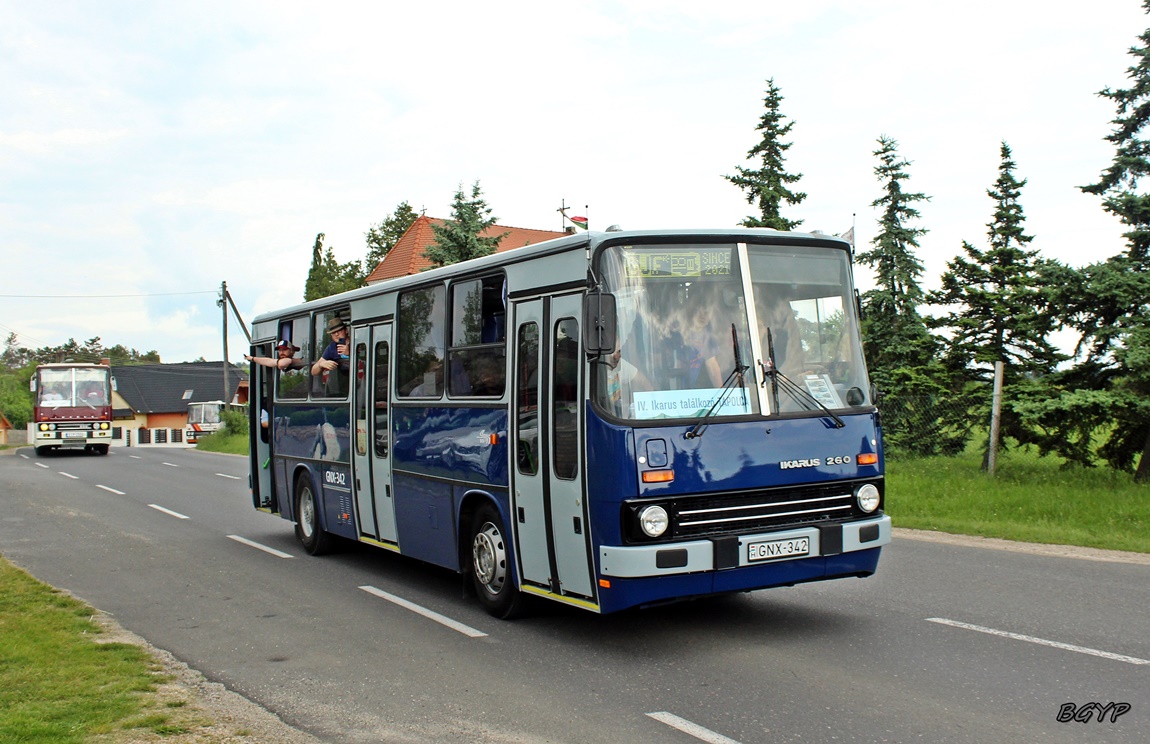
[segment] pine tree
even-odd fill
[[[965,370],[968,379],[989,380],[995,363],[1000,361],[1005,364],[1008,378],[1052,372],[1057,364],[1066,358],[1047,340],[1058,324],[1043,287],[1045,262],[1038,258],[1038,251],[1026,248],[1034,238],[1024,232],[1025,217],[1019,199],[1025,180],[1018,181],[1014,175],[1015,164],[1009,146],[1003,141],[1000,148],[1001,161],[996,182],[986,193],[996,202],[992,220],[988,225],[988,249],[981,250],[964,241],[962,254],[951,260],[941,279],[941,289],[929,295],[929,303],[955,308],[931,322],[931,327],[948,329],[947,356],[954,368]]]
[[[496,236],[481,236],[484,232],[496,224],[497,218],[491,215],[492,211],[483,198],[478,179],[472,186],[470,198],[466,196],[461,183],[454,196],[451,219],[442,225],[432,224],[436,241],[425,249],[424,256],[436,267],[449,265],[459,262],[488,255],[495,252],[499,243],[507,233]]]
[[[365,238],[368,250],[364,260],[364,276],[370,275],[395,245],[419,215],[410,205],[407,201],[402,201],[396,208],[392,214],[386,217],[380,222],[371,226],[365,234]]]
[[[304,300],[308,301],[329,296],[360,287],[364,285],[364,275],[360,262],[354,261],[342,264],[336,261],[333,251],[330,246],[325,249],[323,245],[325,233],[318,233],[313,248],[312,261],[305,284]]]
[[[1106,88],[1098,94],[1115,102],[1117,112],[1112,133],[1104,138],[1116,146],[1115,157],[1097,183],[1081,188],[1084,192],[1103,196],[1103,209],[1117,216],[1128,229],[1124,234],[1128,245],[1125,253],[1083,268],[1076,294],[1064,287],[1060,298],[1069,323],[1083,334],[1078,349],[1088,349],[1086,360],[1075,369],[1078,384],[1095,388],[1090,407],[1080,409],[1076,423],[1092,418],[1098,429],[1111,432],[1099,451],[1114,468],[1128,469],[1141,454],[1134,479],[1150,483],[1150,194],[1138,191],[1138,181],[1150,174],[1150,142],[1140,136],[1150,120],[1150,28],[1137,37],[1141,43],[1128,50],[1137,62],[1126,71],[1131,87],[1115,90]],[[1150,14],[1150,0],[1144,0],[1143,9]]]
[[[883,400],[883,413],[887,420],[888,446],[911,454],[928,455],[960,449],[967,433],[944,430],[944,423],[938,413],[938,402],[951,393],[942,366],[935,358],[936,344],[917,309],[925,297],[918,280],[924,269],[913,250],[919,248],[917,239],[928,231],[909,224],[920,216],[912,204],[929,199],[924,193],[903,191],[903,182],[910,178],[906,170],[910,163],[898,157],[897,142],[884,136],[878,139],[879,147],[874,153],[881,163],[873,169],[885,193],[870,205],[882,209],[878,233],[872,240],[873,248],[858,255],[857,262],[875,269],[876,287],[863,295],[863,332],[867,365],[873,381],[886,396]]]
[[[781,140],[790,132],[794,122],[784,122],[784,118],[779,109],[783,99],[772,78],[767,80],[768,87],[764,101],[765,111],[756,130],[762,133],[762,139],[747,154],[748,160],[758,159],[761,165],[757,170],[736,166],[737,175],[727,175],[723,177],[744,191],[748,203],[759,207],[760,213],[759,217],[749,216],[740,223],[743,227],[762,227],[780,230],[790,230],[801,224],[803,220],[790,220],[782,217],[780,211],[782,204],[797,205],[807,197],[805,193],[791,191],[788,187],[800,180],[801,174],[788,174],[784,169],[785,153],[792,145]]]

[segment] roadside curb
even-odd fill
[[[1030,543],[1001,539],[904,528],[895,528],[891,531],[895,537],[969,547],[977,547],[1048,556],[1143,565],[1150,565],[1150,554],[1134,552],[1073,546]]]

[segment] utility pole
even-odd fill
[[[223,364],[222,362],[223,374],[223,395],[222,400],[226,406],[230,401],[229,393],[230,389],[228,377],[228,317],[227,292],[226,281],[222,281],[221,286],[220,297],[217,303],[222,310]]]

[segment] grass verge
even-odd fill
[[[895,526],[1038,543],[1057,544],[1150,553],[1150,485],[1134,483],[1132,475],[1101,468],[1064,468],[1058,459],[1011,453],[1001,457],[995,478],[981,471],[981,455],[972,452],[963,456],[887,461],[886,509]]]
[[[118,734],[138,728],[162,736],[182,732],[186,726],[152,696],[167,678],[146,650],[130,643],[108,642],[91,607],[38,581],[0,557],[0,742],[83,742],[102,737],[119,742]]]
[[[202,437],[196,442],[196,449],[211,452],[248,456],[249,451],[249,440],[246,433],[239,435],[233,434],[226,429],[222,429]]]

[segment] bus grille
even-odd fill
[[[854,501],[851,483],[726,495],[708,496],[677,500],[671,505],[670,514],[672,533],[676,539],[747,533],[783,526],[795,526],[830,520],[842,520],[854,516]]]

